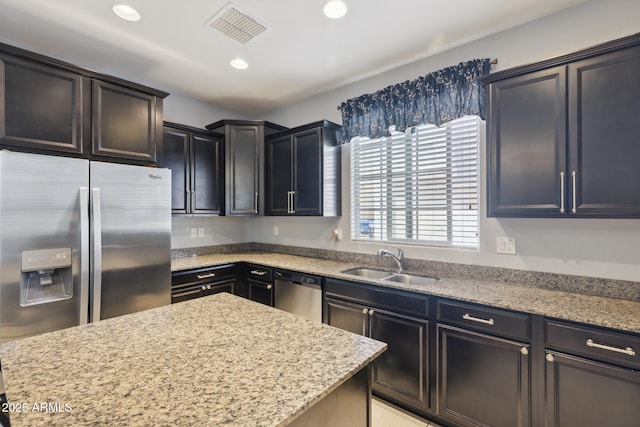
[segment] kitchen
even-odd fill
[[[217,120],[238,118],[264,120],[292,127],[324,118],[337,123],[341,122],[340,112],[335,107],[346,99],[365,93],[476,57],[498,58],[498,64],[492,68],[494,72],[572,52],[638,32],[638,7],[635,2],[615,2],[594,1],[581,4],[546,17],[433,54],[426,58],[271,111],[239,117],[235,112],[174,93],[165,99],[164,118],[168,121],[187,124],[201,128]],[[636,219],[549,219],[489,218],[481,213],[479,249],[474,251],[404,245],[405,258],[458,264],[593,277],[601,279],[592,286],[606,288],[608,281],[638,281],[640,267],[636,255],[640,225]],[[334,251],[374,256],[378,248],[389,245],[350,240],[349,147],[343,151],[342,168],[342,216],[325,218],[237,217],[204,217],[174,216],[172,220],[172,245],[173,250],[232,244],[258,244]],[[497,237],[515,238],[517,255],[497,254],[495,248]],[[332,230],[342,230],[342,240],[334,240],[331,235]],[[203,230],[204,237],[191,237],[193,228]],[[481,188],[485,187],[484,166],[481,160]],[[486,212],[482,190],[479,212]],[[130,81],[140,81],[131,74]]]

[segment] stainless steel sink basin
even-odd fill
[[[341,271],[343,273],[376,280],[385,280],[399,283],[417,285],[426,285],[434,283],[437,279],[435,278],[402,273],[394,273],[387,271],[374,269],[363,267],[358,267]]]
[[[390,276],[382,278],[384,280],[391,281],[405,284],[418,285],[426,285],[434,283],[438,279],[430,277],[405,274],[397,273]]]
[[[392,273],[388,271],[373,269],[362,267],[349,269],[341,271],[343,273],[363,277],[374,279],[381,279],[390,276]]]

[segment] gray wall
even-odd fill
[[[416,62],[311,98],[285,108],[257,117],[287,126],[294,126],[325,118],[341,124],[341,118],[336,108],[342,101],[473,58],[497,58],[499,62],[494,71],[541,60],[578,50],[599,43],[640,32],[640,1],[599,1],[590,2],[542,19],[461,46]],[[486,218],[484,191],[481,190],[480,247],[478,251],[405,245],[403,249],[408,257],[462,263],[640,281],[640,220],[575,220],[500,219]],[[343,215],[339,218],[268,218],[234,219],[230,218],[180,219],[178,228],[174,219],[174,248],[226,243],[235,239],[239,242],[252,241],[331,249],[372,254],[382,245],[350,241],[349,147],[345,146],[343,153]],[[496,236],[516,237],[517,255],[496,254]],[[190,221],[200,221],[206,229],[205,238],[192,239],[184,234]],[[481,150],[481,189],[486,188],[484,144]],[[342,229],[342,241],[332,241],[330,235],[332,229]],[[278,236],[274,236],[274,226],[278,226]]]

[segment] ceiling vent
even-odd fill
[[[261,33],[265,31],[266,27],[255,18],[240,9],[232,3],[228,3],[224,8],[204,24],[217,30],[228,37],[241,43],[245,44]]]

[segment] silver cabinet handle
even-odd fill
[[[253,270],[249,273],[256,275],[263,276],[267,274],[267,272],[266,271],[254,270]]]
[[[202,279],[211,278],[216,276],[216,273],[210,273],[206,274],[198,274],[197,277],[198,279]]]
[[[206,291],[206,286],[202,285],[201,288],[202,291]]]
[[[486,324],[493,326],[495,322],[494,319],[488,319],[488,320],[471,316],[469,313],[466,313],[462,316],[464,320],[466,320]]]
[[[560,213],[564,214],[565,212],[565,173],[564,171],[560,173],[560,188],[561,192],[560,199]]]
[[[522,355],[528,355],[529,353],[529,351],[527,347],[522,347],[520,351]]]
[[[101,231],[101,215],[100,192],[100,188],[93,188],[92,191],[91,204],[93,224],[93,290],[93,296],[92,321],[96,322],[100,321],[101,309],[101,298],[102,254]]]
[[[259,194],[257,191],[255,194],[255,212],[258,213],[258,202]]]
[[[554,362],[555,359],[553,355],[548,353],[547,353],[545,357],[548,362]]]
[[[270,284],[266,286],[267,291],[268,290],[271,290],[273,286]]]
[[[373,315],[375,313],[373,309],[369,309],[368,312],[369,315]]]
[[[591,339],[587,339],[586,344],[589,347],[591,347],[605,350],[625,354],[631,356],[635,356],[636,354],[632,347],[627,347],[623,349],[602,344],[600,344],[595,342]]]
[[[287,212],[288,214],[291,213],[291,191],[288,191],[287,194]]]
[[[80,229],[81,233],[80,254],[80,304],[79,323],[80,325],[88,323],[89,309],[89,270],[90,266],[89,253],[89,196],[87,187],[80,187],[79,191],[80,213]]]
[[[207,290],[211,290],[211,285],[207,285],[206,288]]]
[[[571,211],[575,214],[577,210],[577,204],[576,187],[577,189],[576,182],[576,171],[572,171],[571,175],[572,177],[572,207]]]
[[[362,308],[362,313],[365,314],[369,313],[368,312],[368,309],[364,308],[363,310]]]
[[[295,191],[291,191],[291,214],[295,214],[295,196],[296,192]]]

